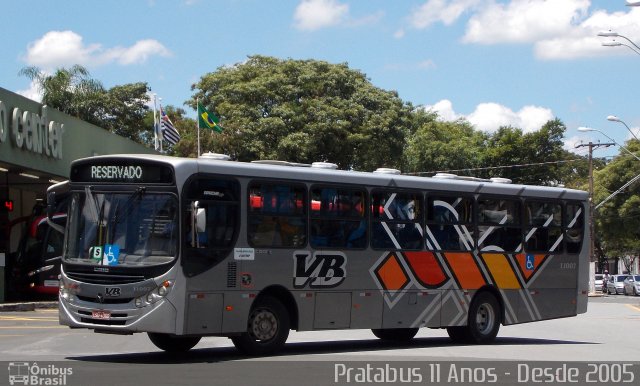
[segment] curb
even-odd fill
[[[58,308],[58,301],[49,301],[47,302],[35,302],[13,303],[8,303],[0,304],[0,312],[33,311],[37,309],[53,309]]]

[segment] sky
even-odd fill
[[[397,91],[402,100],[437,112],[441,120],[467,119],[479,130],[492,132],[507,124],[529,132],[537,130],[548,120],[558,118],[566,125],[565,148],[584,156],[587,147],[575,148],[581,142],[616,142],[621,145],[632,136],[622,123],[606,120],[609,115],[616,115],[640,137],[640,52],[633,52],[632,44],[640,44],[640,7],[626,6],[627,0],[222,0],[68,0],[64,1],[30,0],[3,0],[0,39],[3,53],[0,58],[0,86],[39,101],[38,90],[18,71],[29,65],[50,73],[57,68],[81,64],[106,87],[145,81],[163,104],[184,108],[195,118],[195,112],[183,105],[192,96],[191,86],[204,75],[221,67],[244,62],[250,55],[263,55],[286,59],[313,59],[346,64],[362,72],[379,88]],[[623,151],[617,146],[595,150],[595,157],[611,157]],[[630,40],[598,36],[603,31],[617,32]],[[605,133],[581,131],[577,128],[593,128]],[[602,46],[612,42],[628,46]]]

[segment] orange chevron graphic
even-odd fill
[[[455,253],[445,253],[443,254],[448,264],[462,289],[478,289],[487,283],[486,282],[475,261],[470,253],[464,252],[457,252]]]
[[[417,280],[423,286],[432,288],[439,287],[447,281],[447,278],[436,258],[433,252],[405,252],[404,254],[407,262]]]
[[[486,266],[498,287],[502,289],[520,289],[521,286],[512,267],[509,263],[507,256],[505,254],[497,253],[483,253],[481,256]]]

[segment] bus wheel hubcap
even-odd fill
[[[259,310],[255,315],[252,322],[252,333],[257,340],[264,341],[271,339],[276,335],[278,323],[276,318],[274,314],[266,310]]]
[[[484,334],[488,334],[492,329],[495,322],[495,314],[493,308],[488,304],[483,304],[479,306],[478,311],[476,315],[476,324],[480,333]]]

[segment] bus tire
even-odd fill
[[[469,309],[467,331],[468,338],[470,343],[479,344],[491,343],[497,335],[501,321],[501,308],[495,296],[489,292],[480,292],[475,297]]]
[[[448,334],[451,340],[456,343],[464,343],[469,341],[468,331],[467,326],[451,326],[446,328]]]
[[[201,337],[182,336],[178,336],[170,334],[160,333],[154,333],[148,332],[148,336],[152,343],[159,348],[167,352],[174,353],[181,353],[189,351],[192,348],[200,341]]]
[[[236,348],[246,355],[267,355],[272,354],[280,350],[284,345],[288,337],[290,328],[290,320],[288,311],[280,301],[269,296],[259,299],[252,309],[249,316],[247,328],[247,332],[237,336],[232,336],[231,339]]]
[[[372,333],[378,338],[382,340],[401,342],[408,341],[412,339],[418,333],[418,328],[394,328],[390,329],[372,329]]]

